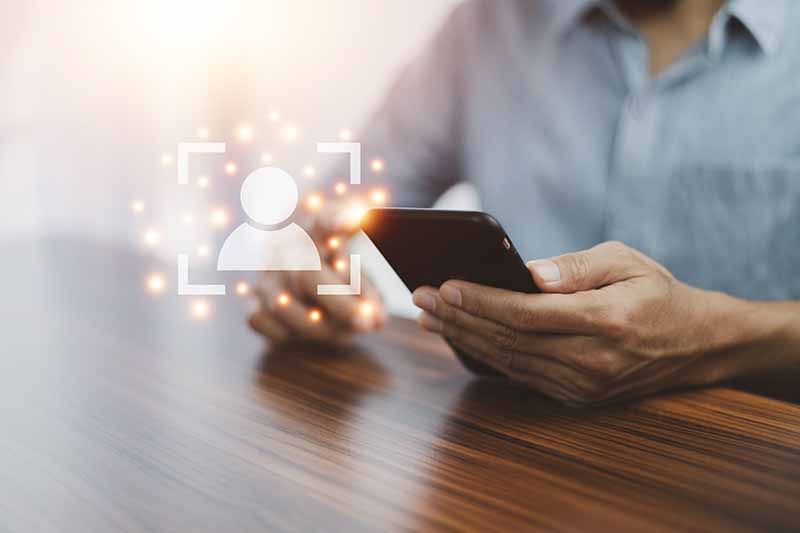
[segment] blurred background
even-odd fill
[[[144,232],[157,227],[164,244],[153,252],[174,258],[174,250],[210,240],[213,257],[219,239],[196,228],[182,235],[175,231],[183,217],[223,206],[239,221],[237,200],[240,180],[264,158],[306,180],[300,187],[310,190],[331,164],[316,155],[315,142],[336,140],[343,130],[358,131],[400,69],[420,50],[456,0],[162,0],[0,1],[0,210],[0,241],[27,239],[48,234],[141,247]],[[192,164],[190,188],[178,189],[170,156],[178,140],[229,141],[226,156],[205,156]],[[407,302],[395,281],[370,258],[364,262],[382,282],[395,311],[408,312]],[[243,124],[251,130],[246,144],[234,142]],[[295,143],[284,142],[287,126],[298,133]],[[465,195],[457,193],[448,203],[465,206]],[[227,162],[235,162],[238,170],[226,173]],[[135,202],[141,202],[141,212],[131,213]]]

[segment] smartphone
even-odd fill
[[[361,219],[361,228],[385,258],[411,292],[421,286],[438,287],[446,281],[456,279],[513,291],[529,293],[539,292],[524,262],[517,252],[510,238],[495,218],[483,212],[400,208],[372,208]],[[495,375],[500,373],[450,345],[466,368],[478,374]]]

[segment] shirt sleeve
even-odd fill
[[[364,184],[379,183],[389,187],[391,205],[399,207],[428,207],[447,189],[461,180],[459,109],[461,100],[463,49],[462,43],[463,7],[457,7],[417,58],[404,68],[375,114],[361,133],[362,156],[367,163],[377,157],[384,161],[384,169],[381,176],[372,175],[367,165]]]

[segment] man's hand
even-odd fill
[[[524,294],[457,281],[448,281],[438,290],[426,286],[414,292],[414,303],[425,311],[419,319],[424,328],[441,333],[468,354],[558,400],[573,405],[600,403],[651,393],[663,389],[706,384],[734,376],[745,368],[735,350],[769,336],[778,324],[743,320],[742,315],[752,317],[757,311],[746,302],[718,293],[699,291],[676,280],[665,268],[637,251],[619,243],[609,242],[584,251],[527,264],[542,294]]]
[[[258,299],[258,308],[249,318],[249,324],[256,331],[278,344],[296,341],[309,341],[338,344],[347,343],[354,334],[368,332],[381,328],[386,321],[386,314],[382,306],[379,293],[366,278],[362,279],[362,294],[358,296],[320,296],[316,294],[318,284],[346,284],[349,278],[334,269],[327,263],[323,263],[322,272],[272,272],[265,274],[255,288],[255,293]],[[313,318],[312,314],[315,310],[320,313],[318,319]]]
[[[335,268],[338,257],[326,244],[332,236],[338,240],[337,249],[344,248],[347,241],[358,228],[358,222],[341,217],[345,209],[340,205],[331,205],[304,223],[313,229],[309,232],[317,244],[322,260],[322,271],[267,272],[253,290],[258,300],[258,308],[249,316],[249,324],[256,331],[278,344],[296,341],[310,341],[322,343],[340,344],[347,343],[355,334],[369,332],[380,328],[386,323],[387,316],[379,293],[367,278],[362,276],[361,294],[357,296],[317,295],[318,284],[349,284],[349,263],[342,272]]]

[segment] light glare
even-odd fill
[[[191,306],[191,313],[194,318],[199,319],[203,319],[207,318],[210,313],[210,307],[208,303],[204,300],[195,300]]]
[[[155,246],[159,244],[161,240],[161,235],[159,231],[154,228],[150,228],[145,232],[144,237],[144,243],[149,246]]]
[[[148,291],[153,294],[157,294],[162,292],[166,285],[165,279],[163,275],[159,273],[153,273],[147,277],[146,282],[146,287]]]

